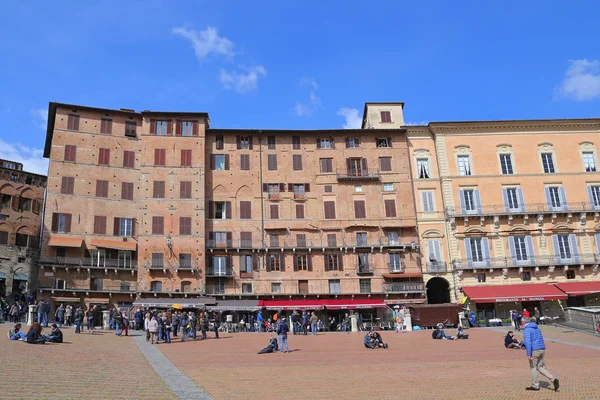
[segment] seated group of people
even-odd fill
[[[432,338],[438,340],[451,340],[468,339],[469,335],[464,332],[464,328],[459,325],[457,329],[457,333],[456,337],[448,336],[443,329],[443,324],[439,323],[436,328],[432,333]]]
[[[13,326],[8,333],[9,340],[20,340],[32,344],[42,344],[46,342],[63,343],[63,334],[56,324],[51,324],[51,331],[49,335],[42,335],[42,326],[35,321],[31,326],[27,334],[21,332],[22,325],[18,323]]]
[[[381,336],[378,332],[372,331],[365,334],[364,339],[364,345],[366,348],[373,349],[382,348],[386,349],[388,348],[388,344],[383,342],[383,340]]]

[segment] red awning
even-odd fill
[[[600,281],[596,281],[592,282],[570,282],[560,283],[556,285],[559,289],[566,293],[570,296],[577,296],[591,294],[596,293],[600,293]]]
[[[554,284],[522,284],[518,285],[512,285],[492,286],[485,285],[477,286],[463,287],[463,293],[476,303],[511,302],[533,301],[548,300],[563,300],[567,299],[567,295],[556,287]]]
[[[320,310],[325,307],[329,310],[354,309],[381,308],[386,306],[382,299],[369,298],[371,299],[326,299],[304,300],[267,300],[259,301],[258,307],[264,307],[270,310]]]

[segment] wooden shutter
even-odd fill
[[[156,120],[154,119],[150,119],[150,134],[156,134]]]
[[[102,197],[102,180],[97,180],[96,183],[96,197]]]
[[[335,202],[331,201],[325,201],[324,204],[325,215],[325,219],[335,219]]]
[[[243,219],[251,219],[251,202],[249,201],[240,201],[240,218]]]
[[[317,149],[320,149],[321,147],[321,142],[320,138],[317,138],[316,141],[316,145]]]
[[[53,232],[57,232],[58,230],[59,215],[58,213],[54,213],[52,214],[51,231]]]
[[[368,176],[368,163],[366,158],[363,158],[362,161],[362,176]]]
[[[279,255],[280,259],[280,272],[284,272],[285,270],[285,255],[283,254],[281,254]]]
[[[19,209],[19,205],[20,201],[19,200],[19,196],[15,195],[14,195],[11,200],[11,208],[16,211]]]
[[[252,262],[253,264],[252,269],[255,271],[259,271],[259,259],[258,255],[252,255]]]
[[[106,134],[112,134],[112,120],[110,119],[103,119],[105,118],[101,119],[101,133]]]
[[[192,135],[194,136],[198,136],[199,134],[199,125],[198,121],[193,121],[192,124]]]
[[[241,154],[240,157],[240,169],[243,170],[250,170],[249,155],[247,154]]]
[[[176,121],[176,130],[175,135],[177,136],[181,136],[182,134],[182,121],[178,119]]]
[[[215,138],[215,149],[217,150],[221,150],[224,148],[223,137],[222,135],[217,135]]]
[[[391,218],[395,218],[396,216],[396,211],[395,200],[384,200],[386,217]]]
[[[348,148],[349,148],[349,138],[345,138],[345,147]]]
[[[292,255],[293,259],[293,271],[296,272],[298,271],[298,265],[297,261],[298,255],[295,254],[295,253]]]
[[[225,157],[225,170],[229,170],[230,168],[230,158],[229,154],[225,154],[224,159]]]
[[[347,174],[349,176],[353,175],[352,174],[352,160],[348,158],[347,160],[346,158]]]
[[[268,185],[267,183],[263,183],[263,189],[262,187],[264,193],[268,192]]]
[[[123,167],[127,168],[129,165],[129,153],[128,151],[124,151],[123,156]]]
[[[212,154],[210,156],[210,168],[211,170],[215,170],[215,166],[216,162],[215,160],[215,156],[216,155]]]
[[[312,263],[312,256],[313,255],[309,254],[305,257],[307,257],[307,266],[308,271],[312,271],[313,270]]]
[[[304,205],[302,204],[296,204],[296,218],[299,219],[304,219]]]
[[[167,128],[167,135],[173,135],[173,125],[172,120],[166,120]]]
[[[306,183],[304,184],[305,186],[305,192],[310,192],[310,183]]]
[[[336,256],[338,260],[338,269],[339,271],[343,271],[343,255],[341,254],[336,255]]]
[[[328,254],[325,254],[324,257],[324,269],[325,271],[329,271],[330,270],[329,267],[328,258]]]
[[[71,231],[72,214],[64,214],[65,216],[65,233],[70,233]]]
[[[232,211],[231,202],[226,200],[225,205],[226,219],[231,219],[232,217]]]
[[[365,202],[362,200],[356,200],[358,201],[354,201],[355,214],[355,218],[366,218]]]
[[[392,138],[390,137],[388,137],[388,147],[392,147]],[[390,117],[390,121],[391,123],[391,119]]]
[[[331,149],[335,149],[335,140],[332,136],[330,139],[330,147]]]
[[[69,194],[68,191],[68,177],[62,177],[61,188],[61,194]]]
[[[181,166],[184,167],[191,167],[192,165],[192,150],[188,149],[182,149],[181,152]]]
[[[230,248],[232,247],[232,232],[226,232],[227,247]]]
[[[280,193],[286,192],[285,191],[285,183],[279,183],[279,189]]]
[[[105,234],[105,224],[104,225],[104,232],[102,229],[102,220],[106,217],[99,216],[95,216],[94,219],[94,231],[93,229],[94,234]],[[105,219],[104,222],[105,223]]]
[[[120,218],[116,217],[114,218],[113,227],[113,235],[116,236],[120,236]]]
[[[191,217],[180,217],[180,235],[191,235],[191,227],[192,229]]]
[[[293,155],[293,169],[296,170],[301,170],[303,169],[302,162],[302,156],[300,155]]]
[[[238,150],[242,148],[241,145],[241,138],[240,136],[236,136],[236,147]]]
[[[288,183],[288,192],[294,193],[293,192],[293,188],[294,184],[292,183]]]
[[[271,204],[270,207],[270,218],[273,219],[279,219],[278,205],[276,204]]]
[[[380,167],[381,171],[391,171],[391,158],[389,157],[381,157],[380,160]]]
[[[214,218],[215,213],[214,212],[214,201],[208,201],[208,218],[210,219]]]
[[[248,137],[249,145],[249,150],[252,150],[253,148],[253,137],[251,136]]]

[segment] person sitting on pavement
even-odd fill
[[[277,352],[278,350],[278,343],[277,338],[276,338],[272,335],[271,334],[269,345],[261,350],[256,354],[261,354]]]
[[[13,328],[11,328],[8,335],[10,340],[19,340],[26,341],[27,337],[24,333],[20,331],[22,325],[20,323],[16,323]]]
[[[442,330],[443,326],[441,323],[437,325],[435,330],[433,331],[432,336],[433,339],[446,340],[457,340],[450,335],[446,335],[443,329]]]
[[[62,343],[63,341],[63,335],[62,331],[58,328],[56,324],[52,324],[51,327],[52,328],[50,334],[48,335],[43,336],[46,341],[56,343]]]
[[[505,348],[508,348],[513,349],[511,348],[519,349],[523,348],[524,350],[524,343],[519,341],[514,335],[513,331],[508,331],[507,335],[506,335],[504,340]]]
[[[463,327],[460,324],[457,329],[457,333],[456,338],[459,339],[467,339],[469,338],[469,334],[466,334]]]
[[[41,334],[42,330],[41,324],[37,322],[33,322],[26,336],[26,342],[30,344],[42,344],[46,343],[44,338]]]
[[[383,342],[383,338],[382,337],[378,332],[374,331],[370,333],[371,334],[375,344],[380,347],[387,349],[388,348],[388,344]]]
[[[365,347],[370,349],[387,348],[387,344],[384,343],[380,334],[376,332],[368,332],[364,337],[364,343]]]

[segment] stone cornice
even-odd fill
[[[444,134],[450,132],[454,134],[485,133],[489,133],[504,132],[508,133],[515,132],[541,132],[556,131],[560,132],[567,131],[596,131],[600,130],[600,119],[580,119],[578,120],[527,120],[505,121],[454,122],[433,122],[429,124],[429,129],[435,134]]]

